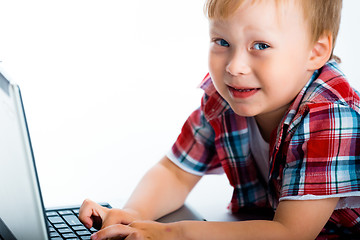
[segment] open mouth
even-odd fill
[[[241,92],[249,92],[255,90],[256,90],[256,88],[246,89],[240,89],[232,88],[235,90]]]
[[[240,89],[232,87],[229,86],[229,90],[231,95],[235,98],[244,98],[249,97],[253,95],[259,91],[261,89],[259,88],[240,88]]]

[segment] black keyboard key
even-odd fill
[[[81,231],[78,231],[75,233],[81,236],[87,235],[91,235],[91,233],[89,231],[85,230]]]
[[[46,212],[47,217],[54,216],[58,216],[57,212],[53,211],[48,211],[50,212]]]
[[[58,224],[54,224],[54,227],[57,229],[69,227],[66,225],[68,224],[62,223]]]
[[[50,232],[50,237],[60,237],[60,235],[56,232]]]
[[[48,219],[52,224],[63,223],[64,223],[63,219],[62,218],[58,216],[53,216],[55,217],[48,217]]]
[[[73,233],[65,233],[67,234],[63,234],[61,235],[65,238],[76,238],[77,236]]]
[[[72,229],[76,231],[85,230],[87,230],[87,228],[83,226],[73,226]]]
[[[74,215],[64,215],[63,217],[70,226],[81,225],[83,224],[79,221],[79,219]]]
[[[73,232],[70,228],[66,227],[68,228],[61,228],[57,230],[62,234],[67,233],[73,233]]]
[[[59,213],[57,214],[64,215],[73,215],[73,212],[70,210],[62,210],[57,212]]]

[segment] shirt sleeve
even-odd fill
[[[347,106],[342,104],[312,104],[308,112],[299,124],[290,141],[287,153],[286,163],[283,170],[283,180],[280,200],[293,199],[317,199],[333,197],[342,197],[337,208],[348,207],[360,207],[360,203],[359,199],[360,195],[360,118],[359,113]],[[356,197],[357,201],[353,201]]]
[[[213,129],[204,116],[203,107],[206,100],[206,94],[204,94],[201,107],[194,111],[185,122],[182,128],[181,132],[176,141],[167,155],[167,156],[171,161],[184,170],[190,173],[201,176],[205,174],[218,173],[223,173],[223,169],[216,153],[215,142],[215,134]]]

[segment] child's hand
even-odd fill
[[[109,209],[87,199],[83,203],[79,212],[79,220],[88,228],[94,227],[101,230],[94,234],[93,233],[92,239],[122,239],[131,240],[154,239],[161,240],[178,239],[179,230],[176,229],[174,224],[164,224],[151,221],[139,221],[139,217],[137,217],[135,212],[131,213],[130,210]]]
[[[170,240],[181,239],[180,234],[180,230],[176,227],[176,223],[169,224],[165,224],[152,221],[135,221],[128,225],[118,224],[114,225],[104,228],[96,233],[92,235],[91,240],[114,239],[137,240],[155,240]]]
[[[123,224],[127,225],[136,220],[135,213],[130,213],[130,211],[117,209],[110,209],[102,206],[92,201],[87,199],[83,203],[79,211],[79,220],[88,228],[93,227],[97,229],[102,229],[115,224]]]

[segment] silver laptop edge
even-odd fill
[[[19,87],[15,84],[8,81],[0,71],[0,216],[7,226],[17,239],[48,239],[48,233],[42,197],[33,153],[25,114]]]

